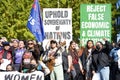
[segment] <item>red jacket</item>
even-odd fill
[[[12,63],[12,52],[10,51],[8,51],[6,58],[9,60],[11,60]],[[5,51],[4,49],[0,51],[0,60],[2,60],[3,59],[3,55]]]

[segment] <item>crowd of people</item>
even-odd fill
[[[17,72],[24,73],[30,73],[36,71],[40,71],[44,73],[44,79],[47,80],[120,80],[120,41],[118,41],[118,43],[114,45],[105,39],[106,38],[103,39],[105,43],[104,45],[101,41],[99,41],[94,44],[94,41],[92,40],[88,40],[86,44],[86,46],[79,47],[75,41],[71,41],[68,48],[66,46],[66,41],[61,41],[57,42],[56,40],[50,40],[44,50],[42,43],[41,44],[36,42],[35,40],[29,40],[25,41],[16,39],[12,39],[9,43],[5,37],[4,37],[0,39],[0,72],[19,71]]]

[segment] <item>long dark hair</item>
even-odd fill
[[[94,48],[94,44],[93,40],[88,40],[86,45],[85,52],[86,56],[88,56],[88,49],[90,49],[88,45],[89,42],[92,42],[93,46],[91,47]]]
[[[33,48],[29,48],[28,46],[27,50],[31,52],[32,52],[33,57],[37,60],[39,60],[40,56],[40,50],[38,44],[35,45],[33,40],[28,40],[28,43],[31,41],[33,44],[34,45]]]
[[[72,50],[71,46],[73,43],[77,43],[75,41],[71,41],[68,49],[69,53],[72,57],[74,60],[74,58],[78,58],[78,53],[76,49],[77,48],[73,49]]]

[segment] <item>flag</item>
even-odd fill
[[[119,9],[120,5],[120,0],[118,0],[116,4],[116,8]]]
[[[27,27],[30,31],[35,37],[38,42],[42,42],[45,38],[44,28],[43,25],[40,13],[40,6],[38,0],[34,0],[34,2],[32,8],[30,12],[30,15],[28,19],[27,26]]]

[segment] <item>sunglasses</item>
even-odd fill
[[[28,45],[33,45],[33,43],[28,43]]]

